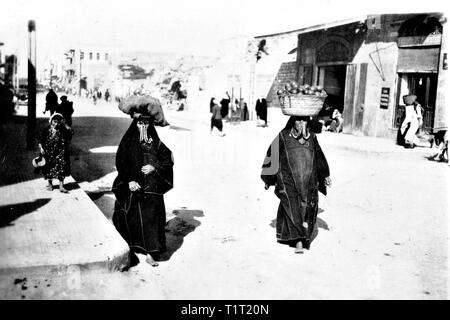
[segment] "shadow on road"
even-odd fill
[[[104,152],[94,153],[89,150],[107,146],[118,146],[123,136],[131,123],[131,119],[127,118],[99,117],[73,117],[73,125],[74,135],[71,144],[71,153],[72,175],[75,180],[79,182],[85,181],[90,182],[101,178],[110,173],[115,171],[115,152]]]
[[[30,213],[47,204],[52,199],[48,198],[44,198],[42,199],[38,199],[34,201],[30,202],[26,202],[12,205],[0,206],[0,228],[6,227],[15,225],[12,222],[22,216]]]
[[[160,261],[165,261],[169,260],[174,253],[182,246],[184,239],[187,235],[195,230],[201,224],[200,221],[196,220],[195,217],[204,217],[204,214],[202,210],[190,210],[186,209],[184,210],[174,210],[173,213],[176,217],[169,221],[166,226],[166,244],[167,250],[160,257]]]

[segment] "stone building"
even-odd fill
[[[301,84],[322,85],[328,93],[332,104],[343,111],[344,121],[344,132],[369,136],[392,138],[396,137],[404,111],[402,96],[410,93],[417,95],[418,101],[425,109],[422,131],[431,132],[446,127],[445,118],[446,109],[444,88],[447,69],[447,54],[443,35],[446,19],[442,13],[425,13],[423,14],[394,14],[370,15],[355,21],[298,30],[297,69],[296,80]]]
[[[249,90],[255,92],[255,96],[265,96],[270,107],[280,107],[275,90],[293,79],[301,84],[319,85],[324,87],[329,95],[327,102],[343,112],[345,123],[343,132],[361,135],[394,138],[401,123],[404,111],[402,96],[409,93],[417,94],[419,101],[425,110],[422,131],[431,132],[446,127],[446,112],[444,87],[447,70],[446,34],[444,30],[446,19],[442,13],[418,13],[414,14],[396,14],[366,15],[275,34],[256,36],[255,41],[266,41],[268,54],[254,64],[253,85]]]
[[[64,53],[65,57],[65,60],[63,68],[64,74],[64,87],[76,90],[77,92],[82,89],[86,89],[88,90],[103,87],[111,87],[111,82],[115,79],[111,79],[111,73],[114,68],[114,64],[113,60],[115,55],[114,50],[110,47],[100,46],[80,45],[75,48],[71,48]]]

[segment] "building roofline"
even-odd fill
[[[352,17],[347,19],[324,23],[302,28],[294,30],[265,35],[255,36],[254,39],[257,39],[289,34],[293,33],[298,34],[306,33],[319,30],[324,29],[335,27],[360,21],[368,20],[368,17],[375,15],[406,15],[429,14],[437,14],[446,17],[446,14],[443,12],[410,12],[408,13],[403,13],[381,14],[369,14],[358,16]]]
[[[339,26],[356,22],[366,20],[368,16],[369,15],[361,15],[363,16],[358,16],[342,20],[332,22],[324,23],[312,26],[289,31],[271,34],[257,36],[253,37],[256,39],[276,36],[294,33],[298,34],[310,32],[326,28],[329,28]]]

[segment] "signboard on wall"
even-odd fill
[[[390,96],[390,88],[384,87],[383,87],[381,91],[380,106],[381,109],[388,109]]]

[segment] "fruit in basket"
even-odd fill
[[[323,91],[324,90],[323,86],[318,86],[316,87],[317,91]]]
[[[285,91],[286,90],[280,89],[278,90],[277,91],[277,95],[280,96],[284,95]]]
[[[303,86],[305,90],[309,90],[311,86],[308,84],[306,84]]]
[[[316,86],[312,86],[311,85],[310,90],[314,92],[317,91],[317,87]]]
[[[293,88],[298,89],[299,87],[298,83],[295,81],[291,81],[290,84],[291,88]]]
[[[300,90],[297,88],[292,88],[289,92],[292,94],[296,94],[300,93]]]
[[[285,90],[289,92],[292,88],[290,84],[286,84],[284,88],[285,88]]]

